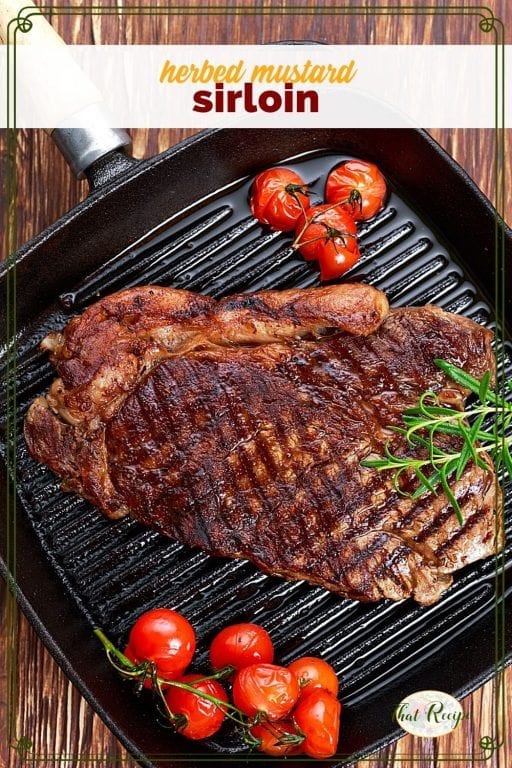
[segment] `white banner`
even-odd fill
[[[80,109],[103,98],[110,112],[111,127],[212,127],[234,125],[241,127],[373,127],[494,128],[501,104],[496,104],[496,52],[494,46],[333,46],[329,45],[181,46],[76,46],[48,48],[27,45],[16,47],[16,99],[14,103],[14,81],[10,85],[10,123],[24,128],[69,126],[81,127]],[[6,126],[6,98],[0,106],[0,124]],[[0,61],[5,84],[6,51],[4,47]],[[511,107],[508,101],[506,123],[511,126]],[[507,83],[512,82],[509,63]]]

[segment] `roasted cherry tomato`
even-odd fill
[[[301,216],[297,222],[295,246],[307,260],[319,260],[321,280],[329,280],[340,276],[356,263],[360,255],[357,238],[357,228],[354,220],[351,215],[340,206],[336,205],[321,205],[309,209],[306,216]]]
[[[293,715],[293,719],[305,738],[302,744],[302,751],[310,757],[322,759],[332,757],[336,752],[339,735],[341,704],[337,698],[324,689],[317,688],[298,703]]]
[[[210,660],[214,669],[220,669],[226,666],[232,666],[237,670],[255,663],[272,663],[274,655],[274,649],[270,636],[263,627],[250,623],[241,623],[228,626],[219,632],[214,638],[210,647]]]
[[[300,699],[304,698],[317,688],[321,688],[327,690],[336,697],[339,689],[339,682],[336,674],[333,668],[327,662],[320,658],[316,657],[302,657],[291,662],[288,667],[296,676],[298,680],[300,688]]]
[[[122,651],[126,657],[133,663],[137,665],[141,664],[141,662],[135,655],[133,651],[129,645]],[[147,677],[144,682],[144,687],[149,689],[152,688],[152,681],[150,677]]]
[[[384,177],[376,165],[362,160],[355,159],[343,162],[330,173],[327,179],[325,194],[328,203],[343,203],[345,208],[353,217],[357,221],[367,220],[373,217],[383,208],[387,192],[387,185]]]
[[[126,657],[133,663],[140,666],[142,662],[136,657],[133,651],[129,645],[128,645],[123,652]],[[145,688],[150,689],[154,686],[152,680],[150,671],[148,675],[145,679],[143,685]],[[171,674],[167,674],[163,675],[164,676],[170,679],[175,679],[176,673]],[[164,690],[168,687],[165,683],[161,683],[162,690]],[[160,671],[160,677],[163,677]]]
[[[187,738],[196,740],[210,737],[218,731],[225,719],[225,710],[221,705],[201,696],[204,693],[222,702],[228,702],[227,694],[221,684],[215,680],[204,680],[200,674],[189,674],[180,678],[178,682],[188,683],[198,692],[197,694],[171,685],[164,694],[169,709],[175,715],[182,715],[187,721],[183,723],[177,722],[176,730]]]
[[[255,179],[251,190],[250,201],[251,212],[257,220],[275,230],[285,232],[293,230],[300,215],[309,208],[310,204],[306,185],[300,176],[293,171],[285,168],[273,168],[259,174]]]
[[[271,664],[255,664],[242,668],[236,675],[233,687],[233,702],[243,712],[250,717],[254,717],[259,713],[264,713],[271,722],[285,717],[291,710],[299,697],[299,686],[295,675],[287,668]]]
[[[299,734],[293,722],[289,721],[281,721],[276,723],[264,722],[255,725],[250,729],[251,735],[258,739],[260,743],[256,748],[267,755],[276,756],[297,755],[302,751],[301,746],[304,737]]]
[[[158,608],[146,612],[137,619],[130,633],[128,645],[137,660],[141,662],[150,661],[155,663],[158,674],[163,677],[173,678],[181,675],[189,664],[193,656],[196,644],[195,631],[186,618],[176,611],[166,608]]]

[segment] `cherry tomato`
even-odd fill
[[[302,657],[291,662],[288,667],[296,676],[298,680],[300,688],[300,700],[311,694],[314,689],[321,688],[327,690],[336,697],[339,689],[339,682],[336,674],[333,668],[327,662],[320,658],[316,657]]]
[[[307,213],[307,217],[301,216],[297,223],[295,245],[306,260],[319,260],[321,280],[329,280],[340,276],[356,263],[360,256],[357,238],[357,228],[354,220],[351,215],[340,206],[331,204],[312,207]]]
[[[293,722],[289,721],[280,721],[276,723],[264,722],[253,726],[250,730],[251,734],[261,742],[256,748],[267,755],[278,756],[295,755],[300,754],[303,737],[299,735]]]
[[[139,665],[142,663],[135,655],[133,651],[128,644],[123,652],[126,657],[134,664]],[[152,689],[153,685],[150,671],[148,675],[144,681],[143,686],[148,689]],[[164,674],[164,675],[160,672],[160,677],[164,676],[170,679],[175,679],[177,675],[175,673],[171,674]],[[164,690],[169,686],[164,683],[161,683],[162,690]]]
[[[172,679],[182,674],[192,659],[196,644],[195,633],[193,628],[186,618],[177,612],[167,608],[158,608],[146,612],[138,618],[131,630],[128,644],[133,654],[140,662],[150,661],[155,663],[159,675]]]
[[[322,688],[316,688],[305,698],[300,701],[295,710],[293,716],[294,721],[305,737],[302,745],[302,751],[309,756],[320,759],[332,757],[336,752],[339,735],[341,704],[332,694]]]
[[[367,220],[376,215],[383,207],[387,192],[387,185],[384,177],[376,165],[362,160],[355,159],[343,162],[331,172],[327,178],[325,196],[328,203],[343,203],[346,210],[352,214],[353,218],[357,221]]]
[[[168,706],[172,713],[176,715],[183,715],[186,719],[186,724],[177,724],[176,729],[187,738],[196,740],[210,737],[218,731],[225,719],[225,710],[222,706],[203,697],[199,694],[205,693],[223,702],[228,702],[227,694],[221,684],[216,680],[202,680],[198,682],[203,676],[199,674],[188,674],[180,678],[178,682],[189,683],[198,693],[182,689],[172,685],[167,689],[164,695]]]
[[[233,687],[233,702],[243,712],[250,717],[254,717],[259,713],[265,713],[268,719],[272,721],[278,720],[284,717],[291,711],[299,696],[299,686],[295,675],[287,668],[271,664],[255,664],[242,668],[236,675]]]
[[[272,663],[274,655],[274,649],[270,636],[263,627],[250,623],[241,623],[228,626],[219,632],[214,638],[210,647],[210,660],[214,669],[220,669],[226,666],[232,666],[237,670],[255,663]]]
[[[257,220],[275,230],[285,232],[293,230],[298,218],[310,205],[307,188],[301,177],[293,171],[285,168],[273,168],[259,174],[255,179],[251,190],[250,201],[251,212]]]
[[[133,663],[137,665],[141,664],[140,660],[136,657],[133,651],[129,645],[128,645],[123,652],[126,657]],[[149,689],[152,688],[152,682],[150,677],[147,677],[144,682],[144,687]]]

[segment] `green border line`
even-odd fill
[[[494,32],[495,124],[494,132],[495,196],[495,269],[496,356],[503,362],[505,358],[505,259],[504,212],[506,196],[505,163],[505,67],[504,26],[489,7],[484,5],[436,6],[392,5],[369,8],[363,5],[306,7],[297,5],[264,8],[230,5],[211,7],[199,4],[195,6],[186,5],[162,6],[138,5],[127,8],[114,5],[91,5],[86,7],[48,6],[26,6],[8,23],[7,46],[7,86],[6,219],[5,238],[8,270],[6,284],[7,325],[6,449],[7,469],[6,520],[7,532],[6,563],[9,574],[6,595],[6,632],[7,726],[8,742],[17,753],[20,762],[28,758],[32,764],[57,758],[62,762],[79,762],[85,759],[96,762],[115,759],[118,763],[136,760],[112,755],[33,755],[31,740],[26,737],[16,738],[17,704],[17,627],[18,609],[14,594],[16,579],[16,451],[17,445],[16,412],[16,266],[14,250],[17,242],[16,206],[17,202],[16,55],[17,32],[28,33],[32,27],[31,17],[45,14],[79,16],[124,16],[128,15],[163,16],[178,15],[201,16],[319,16],[458,16],[479,18],[479,27],[483,33]],[[437,761],[453,760],[488,761],[503,744],[506,731],[506,706],[504,685],[505,653],[505,607],[503,598],[505,585],[504,552],[496,554],[495,595],[495,714],[497,718],[494,735],[480,738],[481,754],[436,754]],[[190,760],[201,762],[217,761],[219,756],[189,753],[187,757],[171,755],[145,756],[154,762],[176,758],[185,763]],[[497,387],[504,393],[505,387],[504,365],[500,365],[497,374]],[[416,761],[416,757],[395,755],[386,759],[386,765],[391,762]],[[377,758],[383,768],[382,758],[374,754],[356,761],[373,763]],[[352,756],[336,755],[343,765],[353,761]],[[268,758],[250,755],[249,762],[267,762]],[[503,534],[503,525],[497,520],[496,536]],[[240,753],[237,757],[245,760],[248,755]],[[306,760],[317,764],[324,761]],[[221,759],[231,760],[224,754]]]

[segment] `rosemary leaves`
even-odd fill
[[[435,364],[455,382],[468,389],[475,396],[462,412],[442,405],[437,394],[430,390],[422,394],[416,407],[405,410],[402,416],[404,427],[389,427],[404,437],[409,447],[414,448],[422,447],[421,456],[399,455],[393,453],[389,442],[385,444],[383,457],[365,459],[361,465],[383,471],[393,471],[393,485],[398,492],[417,498],[428,492],[437,495],[441,492],[445,493],[457,515],[460,525],[464,522],[460,507],[450,485],[452,480],[459,480],[470,462],[484,469],[489,467],[489,456],[494,463],[497,472],[505,470],[512,478],[511,442],[512,404],[490,387],[491,373],[487,372],[478,380],[460,368],[443,360],[434,360]],[[405,473],[415,475],[416,487],[412,492],[404,491],[400,482]],[[442,439],[443,435],[456,436],[459,440],[449,442]],[[507,386],[512,392],[512,382],[507,382]]]

